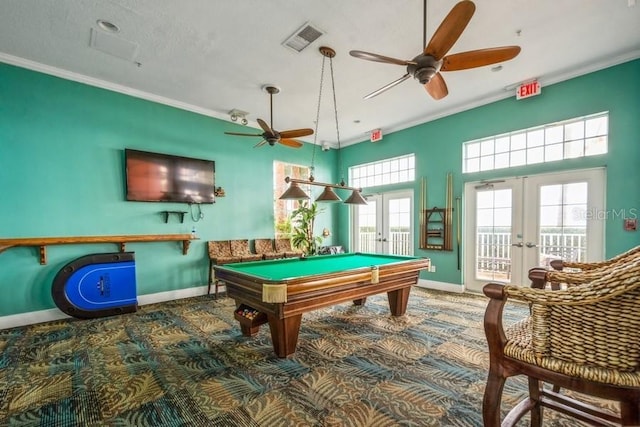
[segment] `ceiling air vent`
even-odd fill
[[[324,34],[324,32],[313,25],[309,21],[301,27],[291,36],[283,42],[283,45],[299,53],[314,41]]]
[[[99,31],[94,28],[91,28],[90,37],[90,47],[102,52],[130,62],[134,62],[138,54],[139,46],[138,44],[118,37],[114,35]]]

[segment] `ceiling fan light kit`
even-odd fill
[[[311,172],[308,180],[295,179],[290,177],[285,177],[285,182],[289,184],[289,188],[283,194],[279,199],[310,199],[299,186],[301,184],[324,187],[323,192],[314,200],[317,202],[339,202],[343,200],[335,193],[334,189],[344,189],[351,190],[353,194],[344,201],[345,204],[367,204],[366,200],[360,195],[361,189],[347,186],[343,178],[339,184],[333,184],[316,182],[313,175],[317,133],[324,78],[324,68],[326,59],[329,58],[331,74],[331,84],[332,90],[337,139],[337,145],[339,162],[339,169],[342,170],[340,143],[340,136],[339,132],[336,100],[335,81],[333,75],[333,66],[332,59],[336,54],[335,50],[326,46],[322,46],[318,49],[323,56],[320,83],[320,91],[318,99],[316,121],[315,119],[316,128],[314,135],[312,158],[310,170]]]
[[[235,122],[239,120],[240,120],[241,124],[246,126],[248,123],[248,121],[246,117],[249,113],[238,109],[233,109],[228,112],[230,116],[231,121]]]
[[[350,51],[350,56],[370,61],[406,66],[406,74],[398,79],[367,95],[363,98],[368,99],[376,96],[412,77],[416,79],[433,99],[438,100],[448,95],[448,89],[441,72],[465,70],[494,64],[512,59],[520,53],[520,46],[508,46],[492,48],[488,48],[446,55],[461,35],[475,12],[475,4],[469,0],[462,0],[455,5],[436,30],[427,45],[426,40],[427,0],[424,0],[423,29],[423,43],[425,47],[422,53],[410,60],[403,60],[374,53],[357,50]]]

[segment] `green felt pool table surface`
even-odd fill
[[[344,254],[313,256],[304,259],[292,258],[264,261],[228,264],[223,267],[225,269],[252,276],[267,281],[283,281],[302,277],[339,272],[358,269],[404,262],[416,259],[416,257],[392,255],[355,253]]]
[[[387,292],[391,315],[400,316],[405,313],[411,287],[417,284],[420,270],[428,269],[430,261],[425,258],[392,255],[352,253],[275,260],[228,264],[214,267],[217,279],[225,283],[227,296],[235,300],[237,308],[241,314],[247,310],[258,314],[249,319],[236,312],[234,316],[240,323],[242,335],[253,336],[258,333],[260,325],[268,322],[275,352],[280,358],[294,354],[303,313],[323,307],[347,301],[360,305],[364,304],[368,296]]]

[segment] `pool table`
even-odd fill
[[[359,305],[364,304],[366,297],[384,292],[388,295],[390,310],[393,317],[405,314],[411,287],[416,284],[421,270],[430,268],[430,260],[426,258],[378,254],[350,253],[229,264],[214,267],[216,279],[225,283],[228,297],[233,298],[237,308],[234,316],[239,321],[243,335],[251,336],[257,333],[261,324],[269,323],[274,350],[278,357],[287,357],[295,352],[303,313],[350,300]]]

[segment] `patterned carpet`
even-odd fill
[[[274,356],[267,324],[255,338],[244,338],[233,316],[234,302],[225,297],[216,301],[206,296],[144,306],[136,313],[95,320],[64,320],[0,331],[0,426],[9,426],[367,426],[481,426],[481,403],[489,360],[482,323],[486,301],[485,297],[444,293],[413,288],[406,317],[390,318],[385,294],[369,298],[365,306],[340,305],[304,314],[296,354],[285,360]],[[527,386],[523,379],[509,379],[505,388],[504,408],[510,407],[524,395]],[[505,313],[505,322],[516,321],[528,312],[524,306],[510,306]],[[573,426],[577,424],[547,411],[545,426]]]

